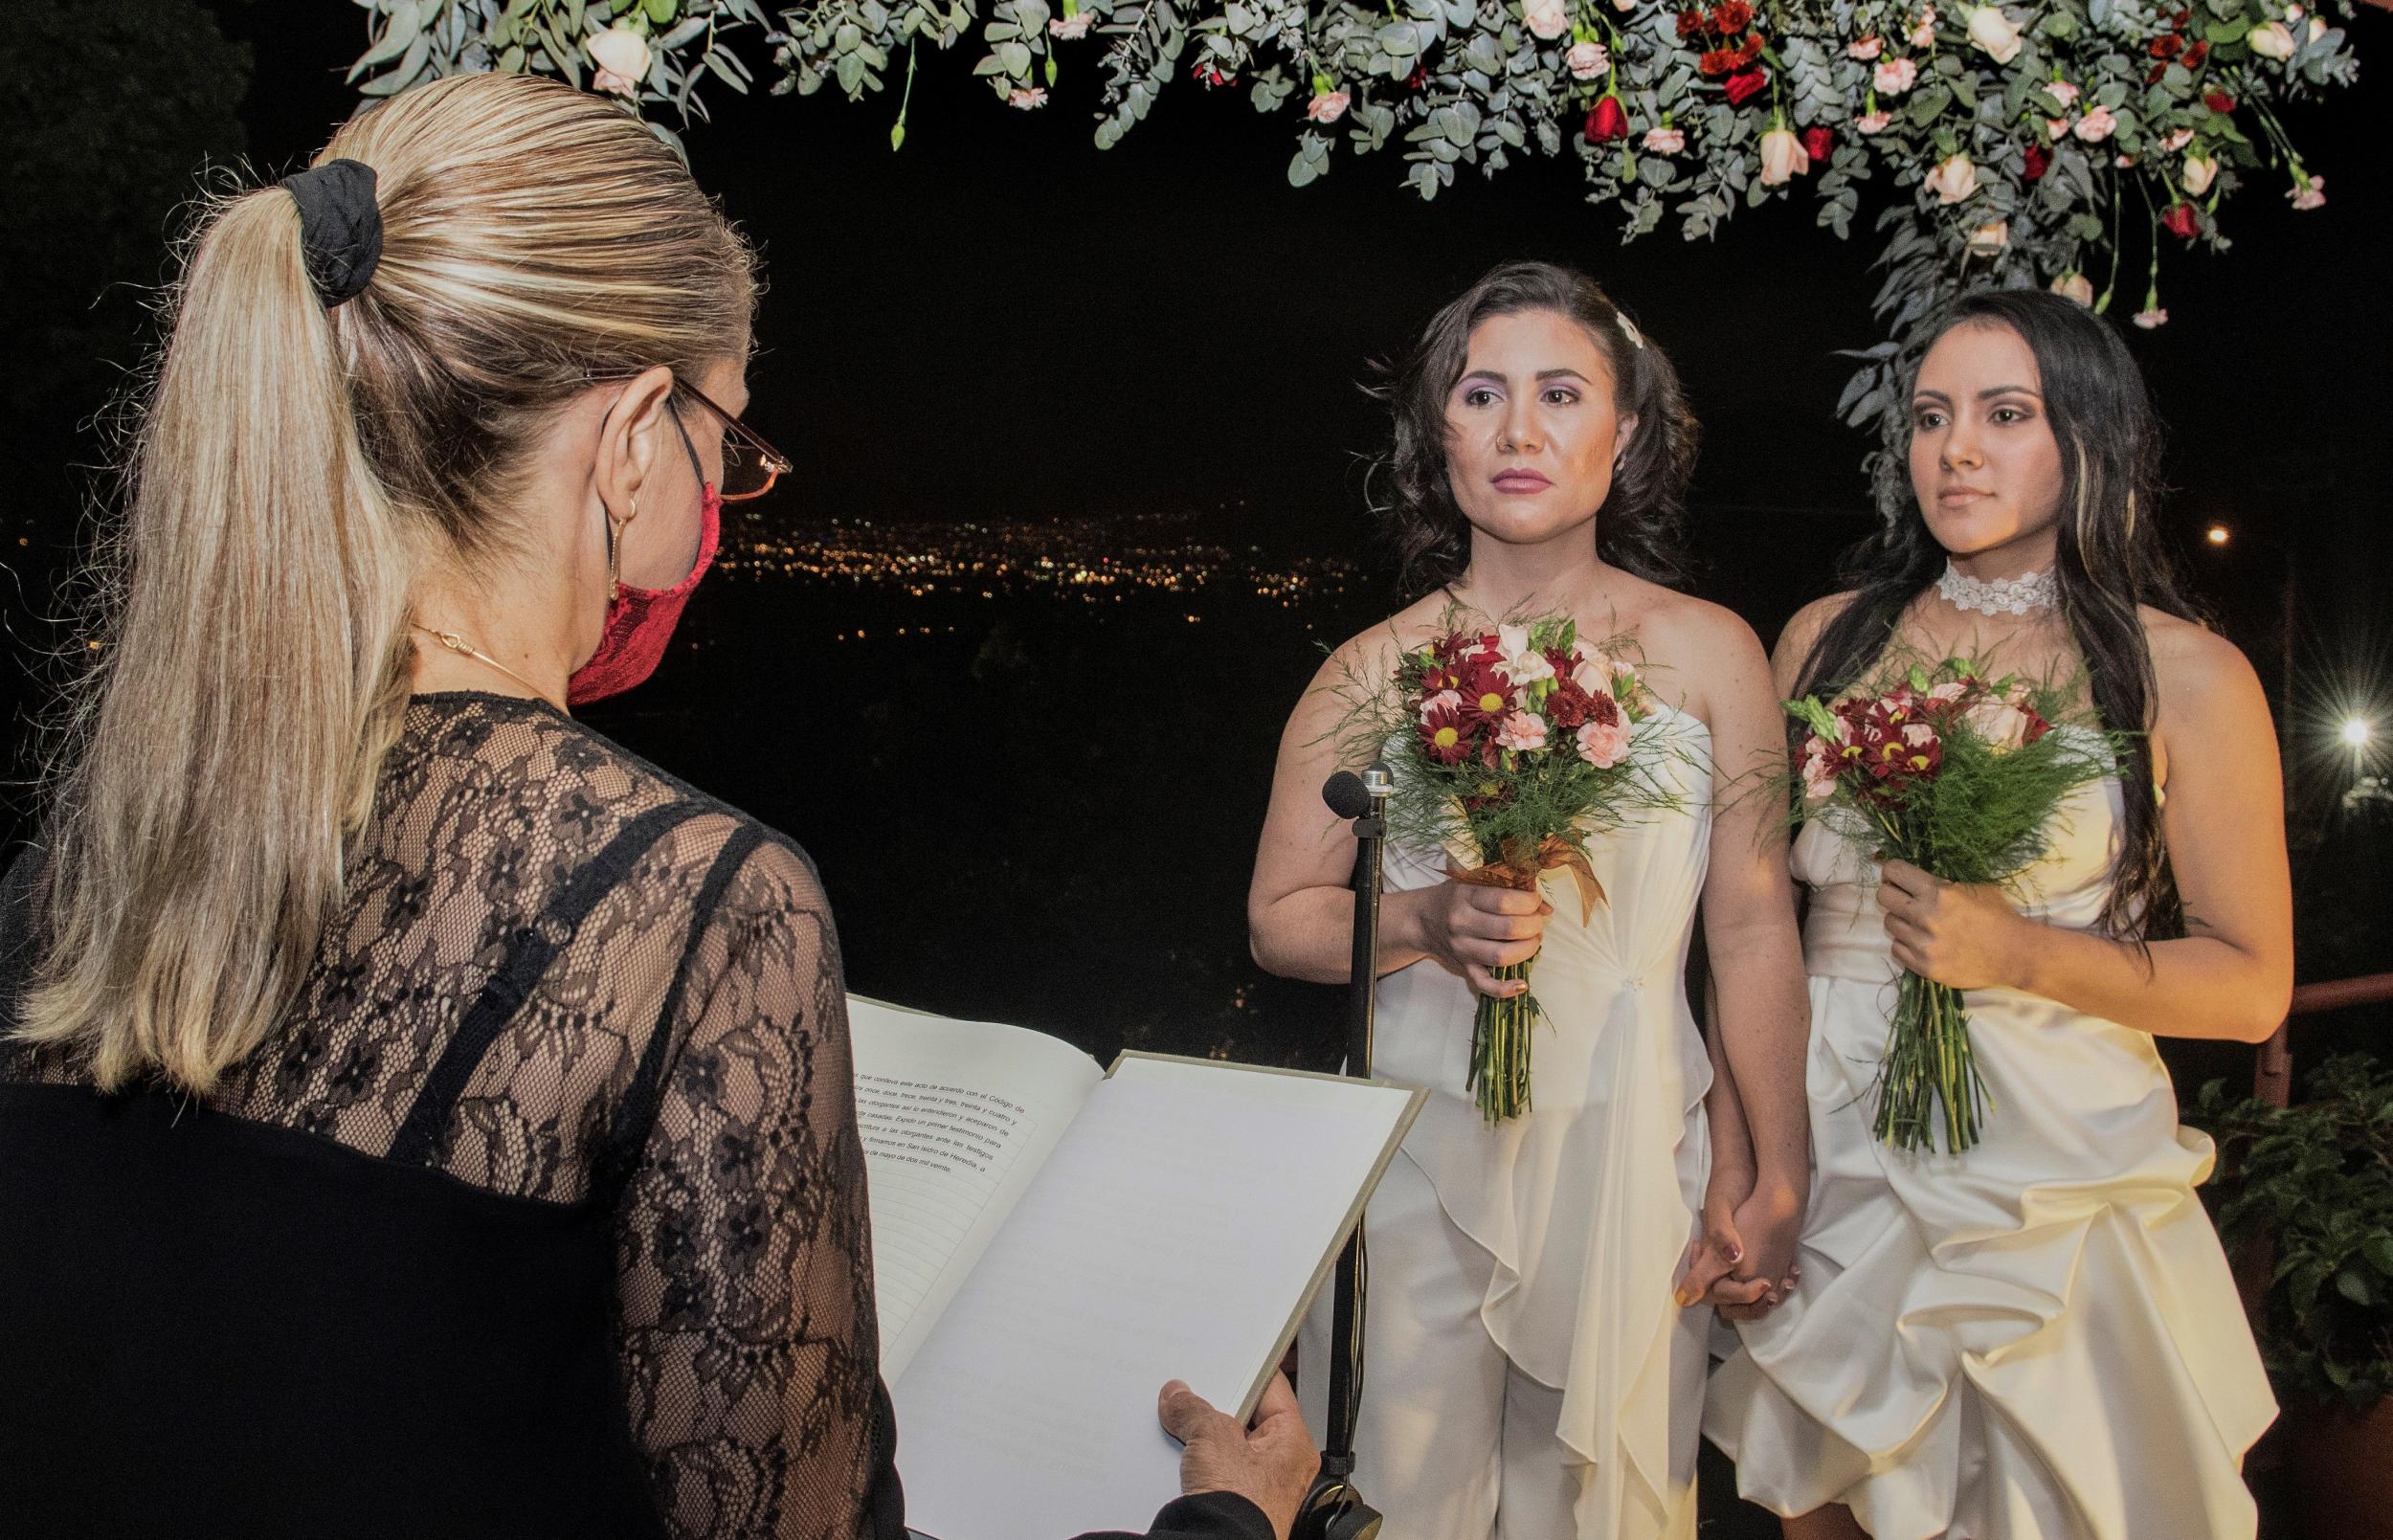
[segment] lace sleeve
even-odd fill
[[[672,1535],[715,1540],[847,1540],[858,1533],[875,1480],[875,1409],[879,1376],[863,1156],[856,1127],[842,973],[827,902],[801,856],[767,842],[744,859],[703,928],[687,982],[682,1038],[664,1073],[651,1132],[623,1194],[617,1228],[621,1364],[631,1423]]]

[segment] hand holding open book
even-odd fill
[[[897,1409],[910,1523],[937,1540],[1045,1540],[1089,1529],[1135,1528],[1180,1488],[1181,1448],[1156,1423],[1156,1387],[1176,1376],[1242,1423],[1253,1414],[1300,1320],[1419,1106],[1420,1091],[1378,1083],[1126,1053],[1108,1075],[1069,1044],[1021,1029],[944,1019],[851,999],[860,1123],[867,1157],[884,1372]]]

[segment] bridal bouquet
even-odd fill
[[[1899,858],[1948,882],[2010,883],[2046,853],[2053,815],[2071,791],[2113,772],[2124,744],[2088,719],[2068,721],[2070,731],[2054,731],[2069,693],[2013,676],[1992,681],[1969,659],[1954,658],[1931,667],[1915,665],[1825,704],[1814,697],[1786,704],[1806,730],[1800,748],[1798,823],[1841,811],[1828,826],[1881,858]],[[1876,1083],[1874,1134],[1902,1150],[1934,1146],[1934,1113],[1941,1110],[1946,1152],[1957,1154],[1978,1143],[1986,1108],[1985,1089],[1974,1064],[1961,992],[1904,971]]]
[[[1492,631],[1467,632],[1450,615],[1444,635],[1401,656],[1392,680],[1350,680],[1341,756],[1361,764],[1385,754],[1398,784],[1389,811],[1390,836],[1421,848],[1447,850],[1449,875],[1463,882],[1533,892],[1546,871],[1567,872],[1576,884],[1584,921],[1606,897],[1587,856],[1587,839],[1643,812],[1675,804],[1676,798],[1631,751],[1637,726],[1654,711],[1651,698],[1622,649],[1587,644],[1567,616],[1502,624]],[[1542,1014],[1532,993],[1480,998],[1474,1022],[1469,1084],[1490,1124],[1517,1116],[1530,1106],[1531,1032]],[[1527,978],[1533,959],[1495,970],[1501,979]],[[1473,865],[1454,859],[1458,849],[1476,854]]]

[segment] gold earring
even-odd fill
[[[619,540],[621,528],[637,517],[637,502],[636,493],[629,498],[630,511],[620,522],[608,515],[608,551],[610,589],[610,603],[619,600],[622,587],[619,578]]]

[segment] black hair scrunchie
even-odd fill
[[[327,310],[361,293],[377,267],[382,251],[384,226],[376,198],[376,173],[371,167],[352,159],[336,159],[286,178],[279,185],[291,195],[300,209],[303,254],[311,280]]]

